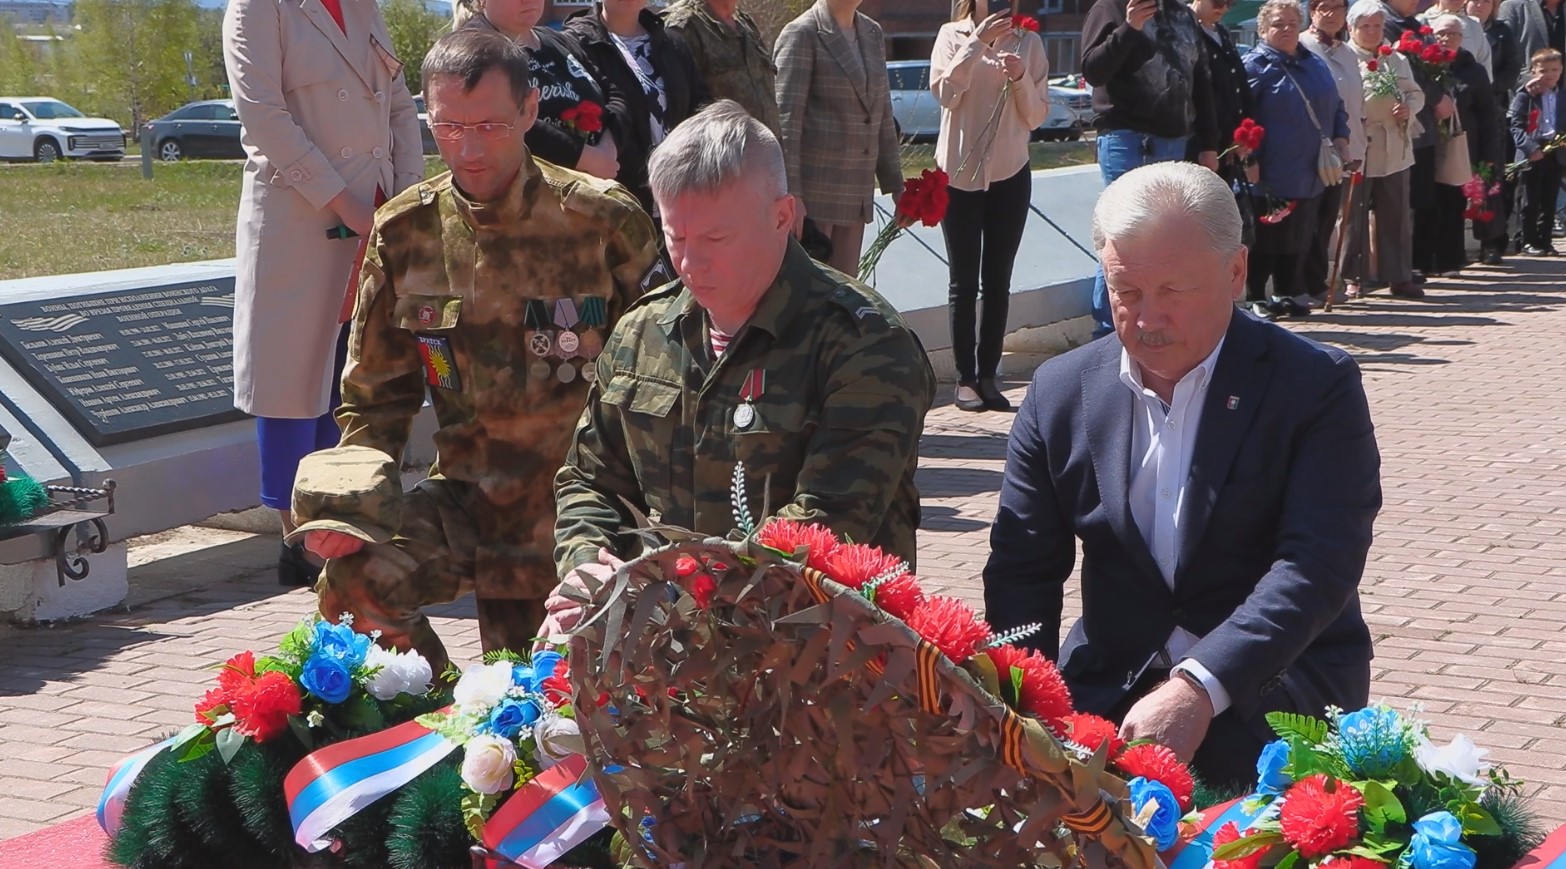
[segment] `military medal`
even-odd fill
[[[569,358],[576,353],[580,346],[580,337],[577,333],[570,331],[561,331],[557,337],[556,342],[563,357]]]
[[[539,357],[548,357],[553,347],[553,342],[548,332],[536,331],[528,333],[527,338],[528,348],[530,352]]]
[[[595,383],[598,379],[598,373],[596,369],[596,365],[591,362],[584,364],[581,370],[581,374],[584,380],[589,383]]]
[[[742,430],[747,429],[755,422],[757,415],[753,402],[764,393],[764,369],[752,369],[747,376],[739,396],[744,402],[735,409],[733,419],[736,428]]]
[[[535,361],[529,366],[528,371],[530,377],[535,380],[542,380],[549,377],[552,372],[552,364],[546,361],[541,359]]]
[[[554,340],[549,330],[550,324],[548,304],[544,301],[539,299],[528,300],[525,309],[525,321],[527,329],[525,338],[529,352],[541,358],[548,357],[554,348]]]
[[[557,377],[563,383],[570,383],[576,379],[577,373],[575,366],[572,362],[568,361],[561,364],[557,371]]]
[[[580,340],[580,355],[589,360],[594,360],[602,353],[604,341],[598,332],[587,332],[578,336]]]

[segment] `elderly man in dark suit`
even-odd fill
[[[1103,191],[1092,222],[1110,293],[1116,335],[1051,360],[1039,368],[1011,432],[1006,471],[983,579],[988,620],[998,631],[1037,621],[1044,627],[1027,641],[1058,662],[1080,709],[1115,718],[1127,738],[1152,738],[1171,746],[1212,784],[1241,784],[1253,778],[1255,761],[1268,736],[1264,713],[1285,710],[1320,715],[1328,704],[1354,709],[1367,702],[1372,641],[1360,611],[1357,591],[1381,500],[1379,456],[1359,371],[1350,356],[1234,310],[1245,284],[1247,257],[1233,196],[1217,175],[1187,163],[1161,163],[1133,170]],[[1058,645],[1064,586],[1074,564],[1077,539],[1082,547],[1083,616]]]

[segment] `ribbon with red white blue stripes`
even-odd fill
[[[376,733],[326,746],[308,755],[291,769],[284,781],[284,791],[297,844],[312,852],[326,849],[332,843],[326,833],[380,798],[407,784],[457,748],[453,742],[413,720]]]
[[[1214,847],[1213,840],[1218,830],[1230,821],[1243,833],[1267,813],[1267,805],[1251,805],[1251,798],[1247,797],[1204,810],[1198,834],[1184,844],[1172,855],[1166,852],[1165,856],[1168,869],[1202,869],[1211,865]]]
[[[119,761],[110,768],[105,787],[98,802],[96,814],[99,825],[111,838],[120,827],[125,802],[134,783],[147,764],[157,753],[166,749],[174,743],[176,737],[171,737]]]
[[[543,869],[608,824],[609,814],[599,791],[591,780],[584,777],[588,762],[583,755],[573,755],[541,773],[518,789],[490,818],[484,829],[484,843],[486,847],[527,869]]]

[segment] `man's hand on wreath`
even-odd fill
[[[1205,737],[1214,716],[1212,704],[1205,691],[1179,675],[1175,675],[1137,702],[1126,715],[1120,729],[1120,735],[1127,740],[1149,739],[1167,746],[1184,762],[1189,762]]]
[[[545,601],[546,616],[540,627],[537,648],[564,643],[569,639],[569,631],[575,628],[581,618],[582,608],[580,603],[563,593],[567,588],[573,589],[577,597],[588,596],[590,587],[585,578],[590,577],[594,580],[593,587],[609,581],[624,562],[606,549],[599,549],[597,563],[584,564],[570,571],[555,590]]]

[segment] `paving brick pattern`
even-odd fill
[[[1439,739],[1467,731],[1529,785],[1545,818],[1566,822],[1566,775],[1559,758],[1566,741],[1566,533],[1566,400],[1561,399],[1561,335],[1566,333],[1565,267],[1552,260],[1516,260],[1491,280],[1437,282],[1423,302],[1378,298],[1289,325],[1303,334],[1350,349],[1363,366],[1384,463],[1385,504],[1361,593],[1376,642],[1374,694],[1402,706],[1419,702]],[[0,840],[78,815],[93,806],[109,764],[190,720],[190,707],[212,675],[209,665],[245,648],[267,649],[313,606],[308,592],[278,590],[268,574],[277,539],[203,530],[210,545],[190,554],[137,564],[129,610],[52,628],[0,629]],[[969,415],[945,405],[931,414],[922,447],[921,478],[926,514],[919,569],[927,587],[976,602],[1010,418],[999,414]],[[474,660],[478,649],[470,604],[442,607],[437,623],[458,661]],[[1007,392],[1019,402],[1027,376],[1020,370]],[[175,572],[197,575],[197,583],[170,581]]]

